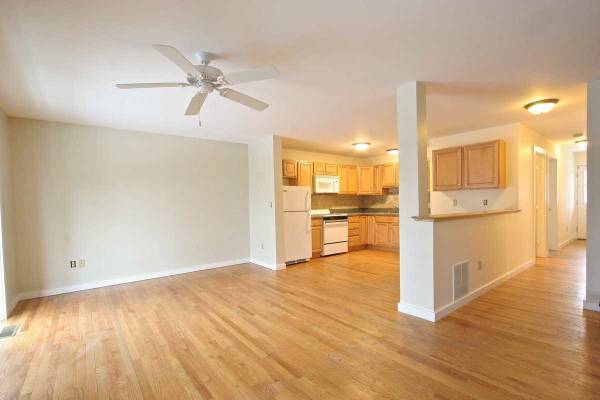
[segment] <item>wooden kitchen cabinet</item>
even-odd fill
[[[312,169],[313,167],[311,162],[303,161],[297,161],[297,171],[296,186],[304,186],[312,188]]]
[[[352,251],[361,249],[365,248],[368,243],[368,216],[350,216],[348,219],[348,242],[349,250]]]
[[[313,218],[311,222],[311,231],[312,249],[313,257],[320,255],[322,250],[323,240],[323,224],[321,218]]]
[[[382,166],[378,165],[373,167],[374,169],[374,187],[373,194],[378,195],[382,195],[383,193],[382,174],[382,170],[383,172]]]
[[[456,147],[452,148],[432,150],[433,190],[436,191],[458,190],[462,188],[462,147]]]
[[[375,168],[372,166],[358,166],[358,195],[365,194],[374,194],[375,190]]]
[[[338,168],[340,184],[340,194],[357,194],[358,190],[358,177],[357,166],[353,165],[339,165]]]
[[[398,187],[398,182],[397,163],[390,163],[386,164],[380,165],[381,171],[382,187],[385,188]]]
[[[294,160],[282,160],[282,166],[283,178],[296,178],[297,176],[297,162]]]
[[[398,217],[394,216],[368,216],[368,245],[384,250],[399,251],[399,226]]]
[[[333,176],[338,176],[338,165],[336,164],[325,164],[325,167],[326,175]]]
[[[463,187],[467,189],[500,188],[505,186],[506,182],[506,169],[505,142],[500,140],[463,146]]]
[[[313,165],[313,174],[316,175],[320,175],[337,176],[338,174],[338,168],[337,164],[330,164],[323,162],[314,162]]]

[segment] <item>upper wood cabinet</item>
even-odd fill
[[[462,188],[462,147],[456,147],[452,148],[442,149],[432,151],[433,188],[434,191],[457,190]]]
[[[297,164],[295,160],[284,160],[282,161],[283,173],[283,177],[286,178],[296,178],[297,176]]]
[[[326,175],[333,176],[337,176],[338,174],[338,165],[336,164],[326,164],[325,167]]]
[[[359,166],[358,169],[358,194],[374,194],[375,188],[375,168],[372,166]]]
[[[312,172],[313,166],[311,162],[303,161],[298,161],[297,166],[297,171],[296,186],[303,186],[312,187]]]
[[[383,190],[382,173],[383,169],[381,165],[377,165],[373,167],[374,169],[374,187],[373,194],[378,195],[379,195],[383,194]]]
[[[382,186],[383,188],[398,187],[398,182],[397,163],[387,163],[389,164],[384,164],[380,166],[381,170],[381,174]]]
[[[340,184],[340,194],[357,194],[358,190],[358,177],[357,166],[353,165],[339,165],[338,168]]]
[[[505,142],[500,140],[495,141],[463,146],[463,186],[467,189],[500,188],[505,186],[506,182]]]
[[[337,176],[338,174],[338,168],[337,164],[330,164],[323,162],[314,162],[313,165],[313,174],[316,175],[324,175]]]
[[[316,175],[325,175],[326,173],[326,164],[323,162],[314,162],[313,165],[313,174]]]

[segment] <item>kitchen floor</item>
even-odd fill
[[[0,339],[0,393],[2,398],[106,398],[301,399],[426,398],[465,399],[595,398],[600,390],[600,314],[581,310],[585,275],[584,243],[577,242],[498,287],[435,324],[397,313],[399,294],[398,254],[368,250],[321,258],[277,272],[247,264],[20,302],[9,322],[23,324],[16,337]]]

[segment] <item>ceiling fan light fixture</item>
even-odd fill
[[[392,155],[397,155],[399,153],[398,148],[391,148],[386,150],[387,154]]]
[[[556,97],[551,99],[544,99],[532,102],[525,105],[524,108],[531,113],[535,115],[546,113],[550,111],[559,101]]]
[[[364,151],[368,149],[370,147],[371,143],[367,142],[357,142],[352,145],[355,150],[360,151]]]

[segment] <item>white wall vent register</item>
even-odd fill
[[[453,265],[453,286],[454,300],[458,300],[468,294],[469,290],[469,261],[465,261],[458,264]]]

